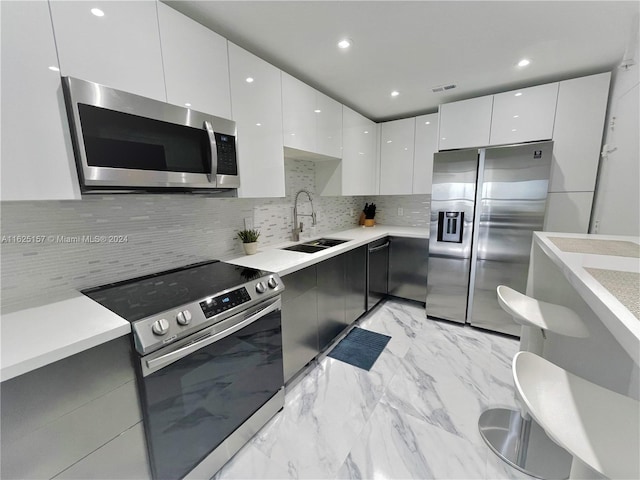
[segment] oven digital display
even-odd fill
[[[200,306],[206,318],[208,318],[247,302],[251,300],[251,299],[245,287],[241,288],[220,296],[210,298],[204,301],[200,302]]]

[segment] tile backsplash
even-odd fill
[[[359,214],[365,202],[375,202],[378,207],[376,219],[380,224],[426,226],[428,222],[430,197],[426,195],[377,197],[322,197],[315,195],[315,168],[313,162],[287,159],[285,167],[287,196],[282,198],[242,199],[173,194],[167,195],[90,195],[78,201],[1,202],[1,300],[4,313],[34,305],[34,298],[39,305],[68,296],[68,292],[159,271],[213,258],[227,259],[244,254],[236,233],[248,218],[261,233],[260,245],[267,246],[290,240],[294,195],[301,188],[311,191],[317,215],[317,234],[346,229],[356,225]],[[300,195],[299,213],[310,213],[310,204],[305,195]],[[43,236],[37,243],[16,243],[18,236]],[[310,217],[300,217],[306,226],[310,226]],[[397,216],[398,205],[404,209],[404,216]]]

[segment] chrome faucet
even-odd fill
[[[316,226],[316,214],[313,203],[312,197],[309,191],[302,189],[297,192],[295,197],[293,213],[294,217],[292,235],[293,241],[299,241],[300,237],[300,234],[303,230],[303,224],[301,221],[298,225],[298,216],[310,216],[312,219],[312,226]],[[297,207],[298,202],[298,198],[301,193],[305,193],[308,197],[311,205],[312,214],[298,214]]]

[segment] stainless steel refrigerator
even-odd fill
[[[464,323],[494,331],[519,336],[520,328],[498,305],[496,291],[497,285],[504,284],[521,292],[525,292],[533,231],[543,229],[553,142],[539,142],[519,145],[442,152],[434,154],[426,308],[427,316]]]

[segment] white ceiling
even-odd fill
[[[287,72],[376,121],[399,118],[437,111],[438,104],[542,83],[611,70],[621,62],[633,30],[637,31],[639,2],[634,1],[206,1],[164,0],[171,6]],[[446,93],[433,94],[431,87],[454,82],[459,87]],[[335,44],[343,37],[352,38],[353,46],[347,50],[339,50]],[[515,66],[521,58],[530,58],[531,64],[525,68]],[[390,95],[393,89],[401,93],[393,99]]]

